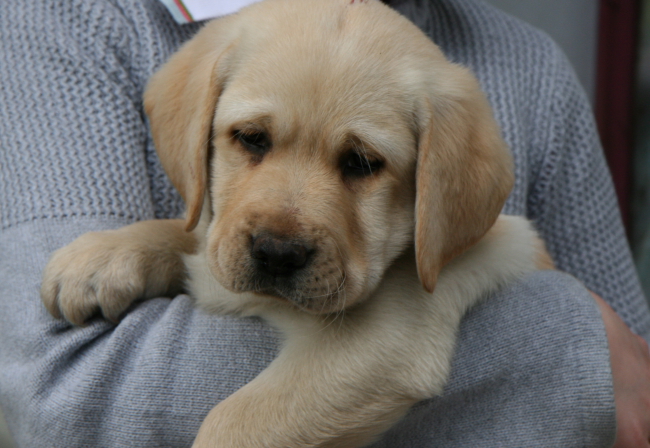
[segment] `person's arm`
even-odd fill
[[[637,448],[650,446],[650,354],[648,344],[643,338],[631,332],[615,311],[599,296],[592,293],[599,307],[606,328],[611,362],[617,414],[617,434],[615,448]]]

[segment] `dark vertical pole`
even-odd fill
[[[596,119],[606,156],[612,173],[624,223],[630,229],[630,206],[632,187],[633,119],[633,104],[641,5],[640,0],[600,0],[600,8],[596,102]]]

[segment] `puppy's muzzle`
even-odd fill
[[[261,235],[252,237],[251,256],[255,261],[255,268],[258,274],[276,277],[288,277],[295,274],[306,266],[311,258],[314,250],[305,243],[271,235]]]
[[[344,260],[344,252],[328,230],[322,227],[296,222],[287,224],[287,220],[267,219],[262,224],[260,219],[249,218],[229,227],[231,231],[224,234],[210,253],[213,274],[224,286],[234,292],[252,292],[289,302],[302,310],[319,314],[337,312],[346,307],[350,293],[348,277]]]

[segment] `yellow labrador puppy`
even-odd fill
[[[538,238],[525,219],[498,215],[513,183],[512,161],[486,100],[470,71],[446,61],[439,49],[410,22],[376,0],[268,0],[208,24],[154,75],[145,94],[145,106],[161,162],[187,204],[186,220],[143,221],[118,230],[87,234],[54,254],[44,273],[42,297],[51,314],[79,324],[98,311],[114,321],[136,300],[187,290],[203,308],[221,313],[262,316],[282,331],[286,340],[276,360],[253,381],[214,408],[204,420],[195,447],[359,447],[368,444],[402,417],[415,402],[441,393],[448,375],[459,323],[466,310],[491,291],[538,268],[551,265]]]

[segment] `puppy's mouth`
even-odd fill
[[[290,303],[300,309],[313,314],[327,314],[341,311],[346,307],[345,278],[343,274],[325,276],[311,275],[306,272],[302,275],[286,276],[274,276],[263,272],[255,271],[249,275],[249,281],[240,281],[236,292],[252,292]]]

